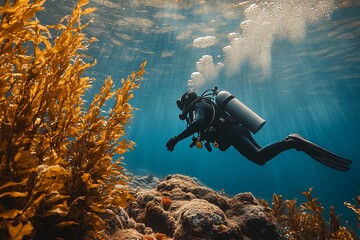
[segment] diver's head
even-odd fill
[[[190,109],[189,109],[190,107],[189,106],[198,98],[197,94],[193,91],[189,91],[185,93],[184,93],[180,99],[176,101],[176,103],[178,107],[182,112],[179,114],[179,118],[182,120],[183,120],[187,119],[187,115]]]
[[[185,93],[184,93],[180,99],[176,101],[176,103],[179,109],[183,111],[187,108],[187,106],[195,100],[196,100],[198,96],[197,95],[194,91],[189,91]]]

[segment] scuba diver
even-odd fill
[[[172,138],[165,144],[168,151],[173,151],[176,144],[180,141],[193,135],[190,147],[202,148],[203,142],[207,150],[211,153],[212,149],[210,144],[222,151],[226,151],[231,145],[246,158],[259,165],[263,165],[270,160],[282,152],[291,149],[295,149],[303,152],[326,166],[342,171],[349,171],[349,166],[352,162],[326,150],[315,144],[307,140],[299,134],[295,133],[288,135],[284,140],[261,147],[254,139],[251,134],[259,131],[265,123],[263,119],[227,91],[220,91],[216,88],[207,90],[199,97],[194,91],[189,91],[183,94],[181,98],[176,101],[178,107],[181,111],[179,118],[187,121],[187,128],[178,135]]]

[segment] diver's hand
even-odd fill
[[[172,152],[173,151],[175,146],[178,142],[178,140],[176,136],[172,138],[167,142],[166,146],[168,151]]]

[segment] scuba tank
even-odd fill
[[[241,124],[250,130],[254,134],[258,132],[262,128],[266,121],[241,102],[233,95],[226,91],[219,91],[219,92],[215,90],[216,96],[216,100],[215,98],[216,103],[219,107],[227,112],[236,120]]]

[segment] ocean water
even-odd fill
[[[154,0],[92,0],[89,6],[97,6],[97,11],[90,16],[94,20],[86,30],[87,34],[98,39],[90,48],[89,53],[98,63],[88,74],[96,79],[93,90],[88,93],[88,99],[99,89],[105,76],[111,75],[115,79],[120,79],[138,68],[143,61],[147,60],[146,74],[140,89],[136,90],[132,105],[139,108],[128,131],[127,138],[136,142],[135,150],[126,154],[124,162],[126,169],[136,174],[151,174],[161,177],[176,173],[184,174],[195,177],[208,186],[232,195],[242,192],[252,192],[255,196],[270,200],[273,193],[281,194],[286,198],[304,200],[300,193],[313,187],[314,196],[319,198],[327,209],[331,205],[355,226],[355,215],[343,205],[344,200],[354,204],[356,196],[360,195],[360,7],[359,1],[288,1],[282,0],[266,1],[200,1],[180,0],[176,1]],[[215,149],[210,153],[203,149],[189,148],[190,138],[178,143],[173,152],[167,152],[165,146],[168,139],[178,134],[186,128],[186,123],[178,118],[179,111],[174,102],[190,88],[200,93],[215,86],[230,92],[265,119],[267,123],[254,137],[262,146],[283,139],[290,133],[298,132],[311,141],[353,161],[350,172],[340,172],[320,164],[303,153],[292,150],[283,153],[261,167],[249,161],[232,148],[223,153]],[[47,23],[52,23],[69,12],[75,3],[68,1],[48,1],[40,18]]]

